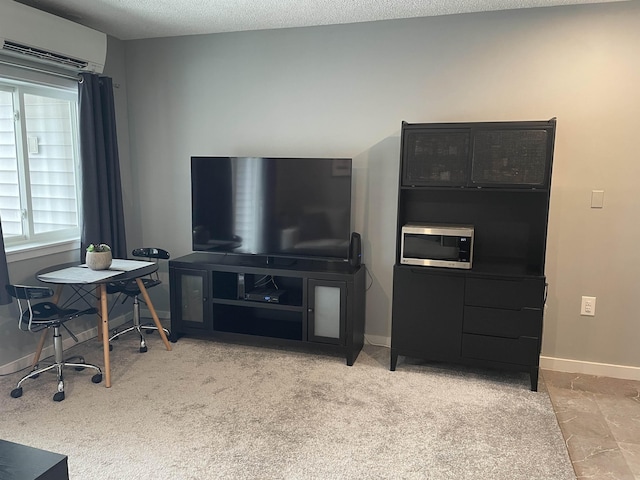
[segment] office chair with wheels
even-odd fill
[[[139,350],[141,353],[148,352],[147,343],[143,331],[159,330],[154,324],[146,324],[142,325],[140,321],[140,302],[144,302],[139,296],[141,292],[135,280],[124,282],[113,282],[107,285],[107,292],[111,294],[115,293],[125,296],[121,303],[126,302],[129,298],[133,299],[133,325],[121,331],[115,330],[109,339],[110,351],[113,348],[111,342],[116,339],[125,334],[133,331],[137,332],[140,338],[140,345]],[[152,259],[157,263],[161,260],[167,260],[171,257],[168,251],[162,249],[145,247],[146,248],[137,248],[132,251],[132,255],[136,257]],[[142,280],[145,290],[161,284],[158,271],[157,271]],[[163,328],[168,338],[170,334],[168,329]]]
[[[64,367],[74,367],[78,372],[88,368],[95,370],[96,372],[91,379],[93,383],[100,383],[102,379],[102,371],[98,366],[86,363],[83,357],[76,356],[65,359],[61,331],[61,326],[69,333],[74,340],[78,342],[77,338],[64,323],[87,314],[96,314],[97,310],[93,308],[83,310],[67,309],[60,308],[54,303],[45,301],[36,303],[40,300],[54,296],[54,291],[47,287],[18,285],[6,285],[7,290],[16,300],[20,311],[19,322],[19,329],[35,333],[47,329],[53,329],[54,362],[50,365],[40,369],[37,363],[30,373],[23,377],[17,384],[16,388],[11,391],[11,397],[18,398],[22,396],[23,392],[22,384],[28,379],[34,379],[44,372],[55,369],[58,381],[57,391],[53,397],[53,401],[61,401],[65,399],[63,373]],[[72,363],[71,359],[78,359]]]

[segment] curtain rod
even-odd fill
[[[55,71],[51,71],[46,69],[14,62],[13,62],[0,58],[0,64],[2,64],[14,67],[21,68],[33,71],[52,75],[60,77],[75,80],[81,82],[84,81],[76,75],[70,74],[59,73]]]
[[[26,69],[37,72],[42,73],[48,74],[60,77],[78,81],[79,83],[83,83],[83,78],[77,75],[61,73],[55,71],[51,71],[46,69],[14,62],[0,58],[0,64],[2,64],[14,67]],[[119,88],[121,84],[114,83],[112,88]]]

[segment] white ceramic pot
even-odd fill
[[[110,250],[105,252],[86,252],[86,263],[89,268],[93,270],[104,270],[109,268],[112,262],[112,254]]]

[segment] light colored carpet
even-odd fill
[[[150,339],[148,353],[138,354],[135,338],[129,335],[116,342],[112,357],[112,388],[90,383],[91,373],[70,371],[66,375],[66,400],[58,404],[52,401],[56,383],[53,374],[25,383],[23,398],[13,399],[8,395],[19,375],[0,378],[0,438],[68,455],[71,480],[178,479],[575,479],[559,428],[546,391],[530,392],[528,375],[438,366],[401,361],[396,372],[389,371],[389,351],[368,345],[351,368],[342,357],[284,349],[237,345],[187,338],[180,339],[168,353],[155,333]],[[82,354],[101,365],[101,347],[94,339],[67,351]]]

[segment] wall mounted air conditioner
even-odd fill
[[[102,73],[106,56],[107,40],[105,34],[57,16],[8,0],[0,0],[0,58],[13,59],[22,64],[37,63],[40,68],[48,67],[76,72],[85,71]]]

